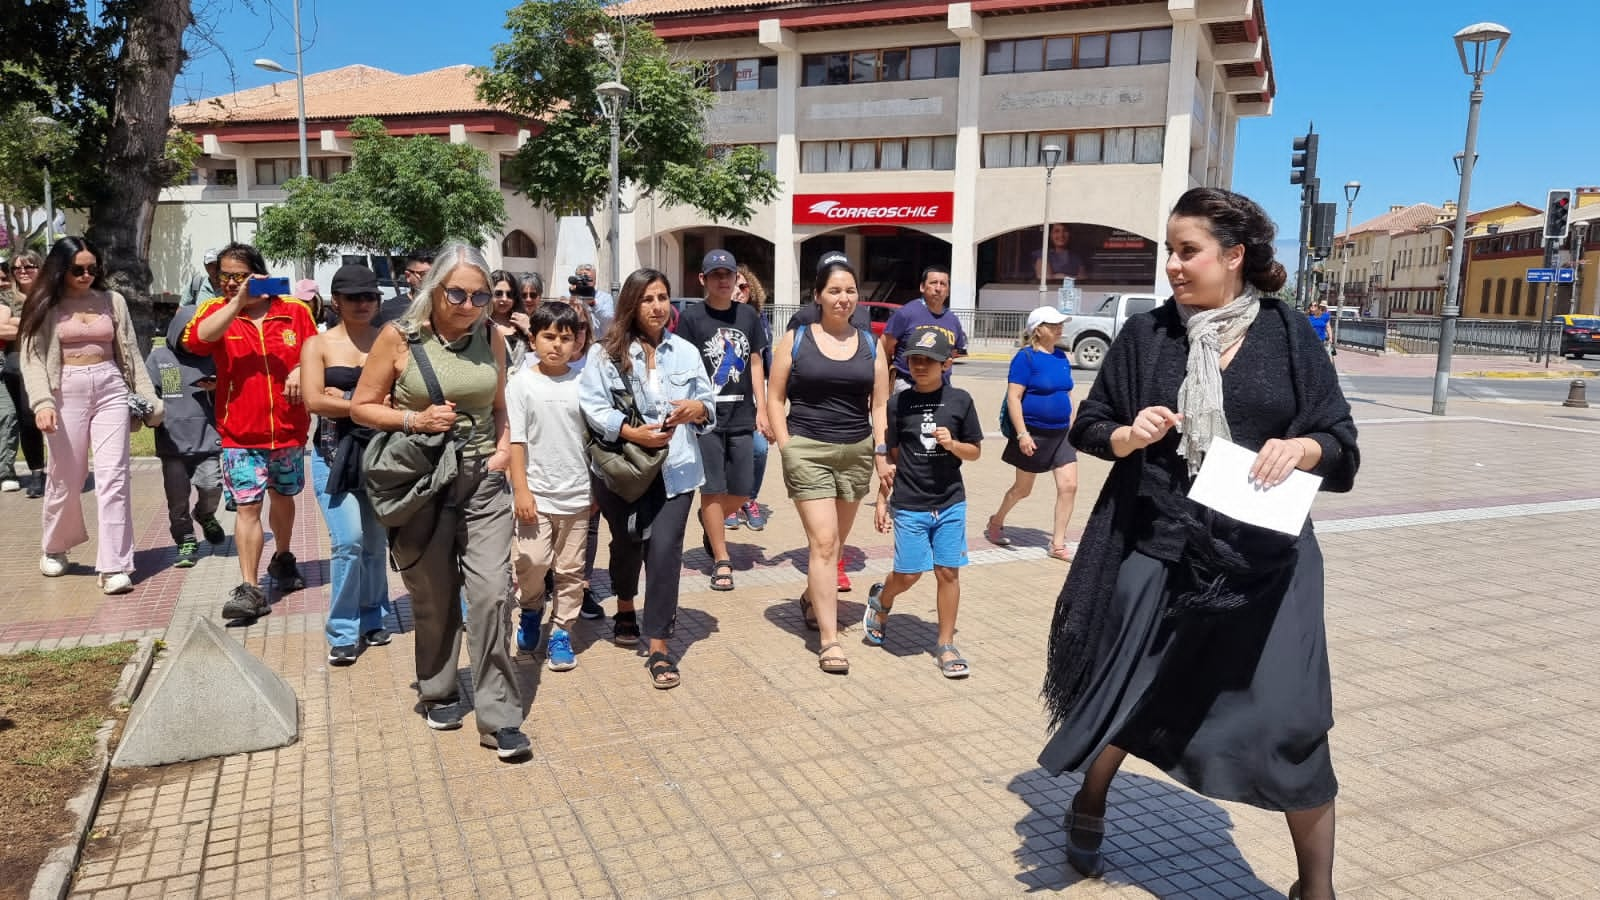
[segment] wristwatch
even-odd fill
[[[887,447],[885,443],[878,443],[874,449],[874,454],[878,456],[887,456]]]

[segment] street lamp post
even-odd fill
[[[54,223],[55,215],[53,203],[52,186],[48,155],[42,160],[41,169],[43,177],[44,198],[46,209],[45,235],[47,252],[54,243]],[[56,120],[46,115],[38,115],[29,120],[30,124],[42,130],[53,131],[60,123]]]
[[[294,75],[296,79],[297,93],[298,157],[299,176],[309,178],[307,125],[306,118],[305,83],[303,60],[303,46],[301,30],[300,0],[294,0],[293,7],[295,54],[295,68],[291,71],[270,58],[259,58],[253,61],[255,66],[267,71]],[[310,260],[302,260],[297,263],[300,269],[299,276],[308,277],[311,269]]]
[[[1331,347],[1330,352],[1336,355],[1338,343],[1338,330],[1339,318],[1345,304],[1345,290],[1348,277],[1348,268],[1351,249],[1350,233],[1354,203],[1361,189],[1361,182],[1352,180],[1343,185],[1347,201],[1346,219],[1344,233],[1344,241],[1342,246],[1340,279],[1337,306],[1332,317]]]
[[[1038,307],[1049,305],[1047,282],[1051,268],[1049,260],[1051,222],[1050,207],[1050,193],[1053,177],[1053,171],[1060,159],[1062,148],[1054,144],[1047,144],[1040,150],[1046,171],[1045,176],[1044,210],[1039,278],[1039,290]]]
[[[1454,39],[1464,72],[1474,80],[1469,99],[1469,112],[1464,149],[1461,155],[1459,192],[1445,304],[1441,314],[1439,345],[1431,408],[1433,415],[1445,415],[1456,323],[1460,315],[1460,289],[1461,269],[1465,247],[1465,231],[1472,172],[1477,160],[1475,148],[1480,110],[1483,98],[1482,82],[1485,76],[1494,72],[1512,33],[1499,24],[1485,22],[1469,26],[1456,33]]]
[[[607,236],[611,290],[613,297],[619,296],[621,288],[618,248],[620,226],[619,167],[620,120],[622,109],[632,92],[619,81],[607,81],[597,86],[596,90],[602,106],[602,112],[608,121],[610,136],[609,169],[609,197],[608,201],[609,225]]]

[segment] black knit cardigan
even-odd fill
[[[1176,432],[1156,445],[1118,460],[1111,448],[1111,434],[1147,406],[1173,402],[1171,388],[1183,379],[1189,340],[1172,299],[1156,309],[1129,318],[1113,344],[1087,398],[1081,404],[1068,438],[1079,451],[1115,462],[1085,528],[1053,615],[1043,695],[1051,713],[1052,730],[1066,718],[1100,669],[1113,641],[1116,618],[1110,609],[1119,568],[1135,546],[1173,563],[1194,555],[1193,537],[1171,521],[1144,521],[1153,507],[1172,509],[1184,506],[1189,482],[1184,460],[1176,455]],[[1258,318],[1246,336],[1279,344],[1288,361],[1295,413],[1282,438],[1307,437],[1320,443],[1323,458],[1311,473],[1323,477],[1322,491],[1349,492],[1360,464],[1356,429],[1330,358],[1304,315],[1277,300],[1264,298]],[[1232,536],[1246,557],[1261,549],[1262,533],[1247,527]]]

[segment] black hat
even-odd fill
[[[703,258],[701,271],[702,275],[708,275],[719,269],[725,269],[731,272],[737,272],[737,263],[734,256],[728,251],[721,249],[714,249],[705,254]]]
[[[942,363],[951,358],[954,348],[949,330],[935,325],[921,325],[913,328],[906,340],[905,356],[923,356]]]
[[[837,263],[849,266],[851,265],[848,257],[843,252],[835,250],[824,253],[817,263],[817,270],[820,272],[830,265]]]
[[[347,264],[338,269],[332,279],[330,289],[332,294],[346,296],[375,295],[381,294],[377,277],[371,269],[362,264]]]

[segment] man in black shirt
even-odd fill
[[[903,346],[912,377],[912,386],[889,400],[885,451],[894,467],[893,485],[880,483],[875,523],[880,532],[895,531],[893,571],[884,583],[875,584],[869,592],[863,626],[867,643],[883,644],[887,617],[896,597],[914,585],[925,571],[935,572],[938,637],[934,657],[945,678],[965,678],[971,670],[953,643],[960,594],[959,568],[966,565],[966,502],[960,464],[979,459],[984,431],[969,392],[943,383],[955,350],[949,329],[923,324],[911,330]]]
[[[700,514],[705,535],[704,545],[713,562],[711,590],[730,591],[735,586],[726,542],[725,517],[745,503],[754,487],[753,431],[759,430],[771,440],[772,434],[766,418],[766,377],[762,363],[767,340],[759,315],[752,306],[733,301],[738,266],[731,252],[713,249],[703,258],[701,282],[705,290],[705,302],[687,305],[677,321],[676,333],[700,350],[716,394],[716,428],[698,437],[705,473]]]

